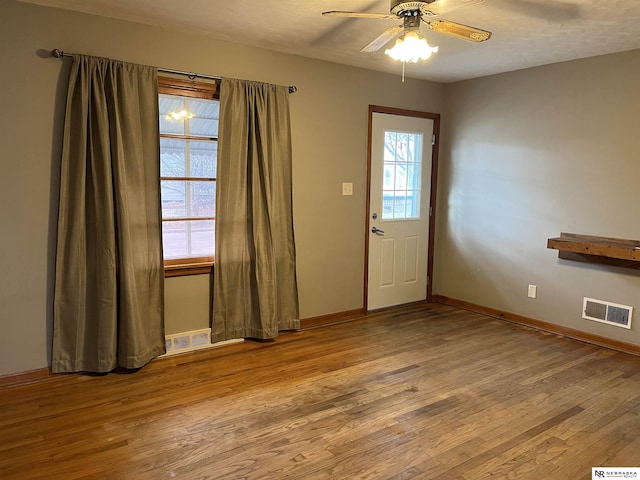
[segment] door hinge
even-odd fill
[[[432,146],[435,146],[436,144],[436,136],[435,132],[432,136]]]
[[[429,216],[432,216],[432,206],[430,206],[429,209]]]

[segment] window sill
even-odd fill
[[[207,274],[212,274],[214,263],[213,258],[208,258],[206,259],[192,259],[170,260],[165,261],[164,267],[165,271],[164,277],[167,278],[171,277],[184,276]]]

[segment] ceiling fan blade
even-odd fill
[[[423,15],[427,16],[434,16],[444,14],[458,9],[464,7],[480,3],[485,0],[436,0],[421,8]]]
[[[445,34],[469,41],[476,42],[482,42],[487,40],[491,37],[492,33],[488,31],[465,25],[445,20],[424,21],[424,23],[432,30],[436,32]]]
[[[322,15],[327,16],[345,17],[354,18],[362,18],[385,19],[396,19],[399,17],[397,15],[389,13],[388,14],[378,13],[352,12],[342,11],[327,11],[322,13]]]
[[[363,52],[374,52],[378,50],[382,47],[401,32],[403,31],[403,25],[397,25],[387,29],[380,35],[375,39],[367,45],[360,50]]]

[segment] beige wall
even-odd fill
[[[640,345],[639,324],[630,331],[579,319],[583,295],[638,307],[639,272],[558,261],[556,251],[546,250],[546,239],[564,231],[639,239],[640,227],[635,210],[640,174],[640,97],[636,85],[640,72],[640,51],[631,52],[536,68],[445,86],[383,74],[246,47],[135,24],[2,0],[0,4],[0,70],[2,170],[0,177],[0,333],[0,375],[45,367],[49,360],[60,139],[64,109],[66,67],[59,60],[39,58],[38,50],[58,48],[152,65],[296,86],[300,89],[291,99],[294,157],[294,208],[301,314],[304,318],[362,308],[367,107],[374,104],[443,113],[434,293],[500,309]],[[200,328],[207,324],[209,282],[207,276],[167,279],[167,334]],[[341,197],[341,182],[354,182],[354,197]],[[527,299],[527,284],[538,285],[538,300]]]
[[[410,79],[402,84],[400,76],[383,74],[251,48],[136,24],[3,0],[0,1],[0,70],[2,170],[0,177],[0,339],[0,375],[45,367],[49,359],[60,144],[67,68],[58,60],[40,57],[37,51],[55,48],[152,65],[299,87],[291,99],[294,159],[294,207],[301,317],[305,318],[362,308],[365,207],[365,181],[368,104],[374,104],[436,112],[442,109],[444,86]],[[206,326],[209,285],[206,276],[167,280],[167,333],[172,333]],[[354,196],[341,196],[341,182],[354,182]],[[184,299],[190,291],[192,302]]]
[[[582,298],[586,296],[640,308],[640,271],[558,260],[556,251],[546,249],[547,238],[568,232],[634,239],[640,239],[639,205],[640,201],[640,50],[552,65],[448,85],[446,89],[447,108],[443,113],[445,142],[441,150],[441,161],[434,293],[440,294],[640,345],[640,319],[633,320],[632,331],[581,319]],[[538,285],[538,299],[527,299],[527,284]]]

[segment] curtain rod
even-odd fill
[[[171,69],[156,67],[160,72],[187,76],[189,79],[193,80],[196,78],[202,78],[221,81],[222,77],[203,74],[195,73]],[[56,48],[51,51],[51,55],[56,58],[62,59],[66,57],[68,58],[72,58],[74,54],[66,53],[61,50]],[[294,93],[298,90],[296,86],[289,86],[288,89],[290,94]]]

